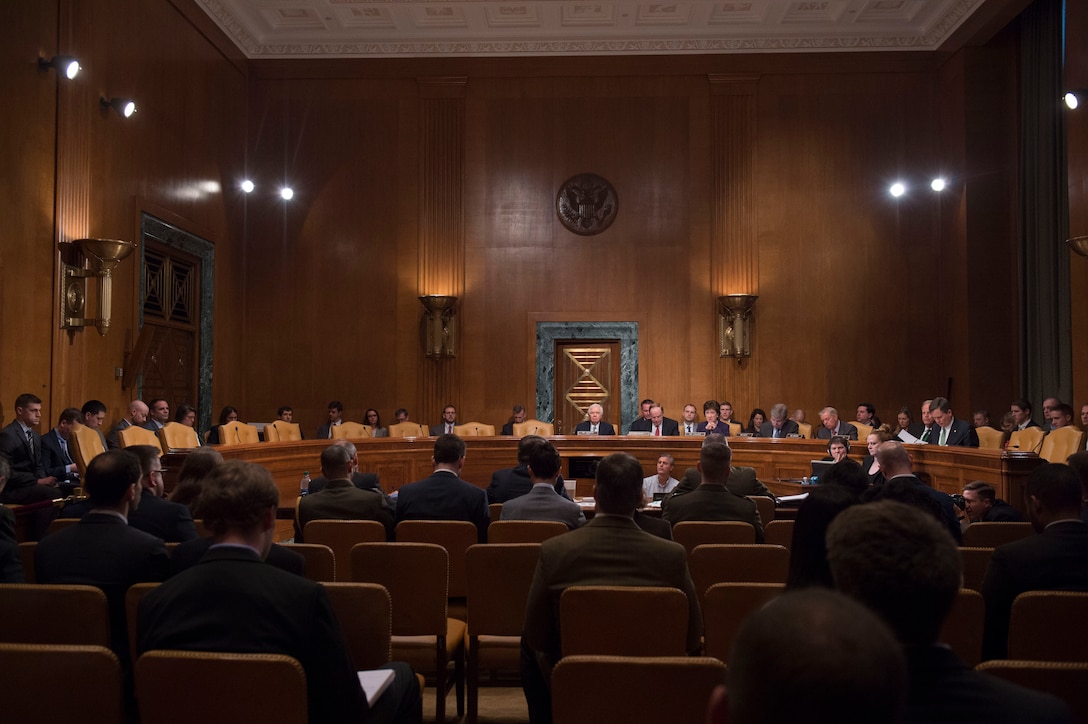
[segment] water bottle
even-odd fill
[[[300,482],[300,490],[299,495],[304,496],[308,494],[311,481],[310,475],[307,470],[303,475]]]

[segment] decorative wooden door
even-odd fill
[[[590,404],[599,403],[604,408],[603,419],[610,422],[619,428],[621,403],[619,396],[620,364],[620,344],[618,340],[555,340],[555,373],[554,387],[555,433],[563,435],[572,435],[578,423],[585,420]]]
[[[148,399],[162,396],[169,402],[172,411],[180,404],[198,405],[198,379],[200,300],[200,260],[145,237],[143,280],[143,326],[140,336],[149,335],[148,350],[141,366],[143,398]]]

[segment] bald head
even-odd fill
[[[899,441],[889,441],[880,444],[876,449],[875,456],[878,463],[886,478],[912,473],[909,454]]]

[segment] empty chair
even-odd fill
[[[92,459],[97,455],[103,453],[105,449],[101,435],[96,430],[81,424],[75,424],[72,429],[68,443],[71,456],[77,467],[81,476],[86,474],[87,467]]]
[[[445,720],[445,701],[448,690],[448,682],[455,684],[458,716],[463,714],[465,621],[447,617],[448,555],[443,547],[435,544],[398,542],[394,543],[364,543],[356,545],[351,551],[351,568],[353,581],[382,584],[389,592],[392,603],[392,644],[394,660],[405,661],[422,673],[434,673],[436,684],[436,721],[442,724]],[[454,665],[454,677],[450,682],[447,671],[450,663]]]
[[[305,572],[308,579],[317,582],[330,582],[335,581],[336,565],[336,558],[332,549],[328,545],[305,543],[280,544],[286,548],[302,555],[305,560]]]
[[[518,671],[520,666],[520,641],[529,589],[537,564],[540,546],[536,543],[504,544],[492,541],[486,544],[474,544],[466,554],[467,603],[466,683],[468,692],[467,717],[468,724],[475,724],[478,717],[478,690],[481,670],[502,669]]]
[[[391,662],[391,604],[388,591],[381,585],[369,583],[336,583],[324,582],[325,588],[344,635],[356,669],[360,670],[377,668]]]
[[[1066,426],[1052,431],[1045,436],[1039,454],[1041,458],[1053,463],[1064,463],[1069,456],[1085,449],[1085,432],[1071,426]]]
[[[247,654],[182,651],[150,651],[141,656],[135,667],[135,686],[141,724],[215,724],[233,722],[260,722],[264,724],[296,724],[307,721],[307,681],[301,665],[294,658],[276,654]]]
[[[1039,452],[1042,444],[1045,433],[1041,428],[1035,427],[1029,427],[1022,430],[1018,430],[1011,433],[1007,448],[1009,451],[1020,452]]]
[[[961,559],[963,578],[963,587],[969,589],[981,592],[982,583],[994,549],[987,547],[959,547]]]
[[[734,544],[728,545],[717,544],[697,546],[688,557],[689,570],[697,591],[702,599],[713,584],[729,582],[785,583],[788,573],[789,551],[781,546],[761,544]]]
[[[565,589],[560,598],[560,618],[561,648],[563,656],[585,654],[628,656],[681,656],[687,653],[688,618],[689,602],[686,594],[677,588],[665,587],[593,586],[572,586]],[[652,612],[652,624],[647,626],[647,612]]]
[[[1036,534],[1030,522],[976,522],[967,526],[963,533],[963,546],[968,547],[986,547],[993,548],[1028,537]]]
[[[775,519],[775,501],[769,497],[758,495],[748,495],[747,498],[755,503],[761,520],[761,524],[764,528]]]
[[[868,436],[873,431],[873,427],[859,422],[850,422],[849,424],[853,425],[857,430],[858,440],[865,441]]]
[[[156,433],[139,426],[131,426],[119,431],[118,435],[119,439],[119,444],[121,448],[131,447],[137,445],[149,445],[163,450],[162,443]],[[163,449],[164,454],[169,450]]]
[[[0,641],[16,643],[59,644],[109,647],[110,643],[108,600],[102,590],[94,586],[59,584],[25,584],[0,584]]]
[[[707,703],[716,686],[724,683],[725,665],[719,660],[708,657],[654,657],[572,656],[562,658],[553,671],[551,679],[554,724],[601,724],[609,722],[701,722],[705,720]]]
[[[164,451],[168,452],[172,450],[196,448],[200,446],[198,435],[195,429],[181,423],[170,421],[157,431],[160,443]]]
[[[449,557],[448,582],[448,595],[453,609],[448,615],[464,620],[466,614],[464,610],[464,599],[466,595],[465,556],[467,549],[478,542],[478,532],[475,525],[466,521],[436,520],[406,520],[399,523],[396,528],[396,542],[433,543],[445,548]]]
[[[332,439],[353,439],[368,438],[372,437],[373,430],[371,426],[354,422],[343,421],[340,425],[332,426]]]
[[[4,672],[0,689],[4,694],[1,710],[5,721],[21,724],[55,724],[59,722],[79,722],[83,724],[120,724],[124,719],[122,672],[118,659],[108,648],[100,646],[54,645],[15,643],[0,643],[0,671]]]
[[[389,431],[389,437],[397,438],[410,437],[425,437],[429,436],[429,432],[425,425],[413,422],[403,422],[390,425],[388,429]]]
[[[1013,603],[1010,617],[1007,658],[1022,660],[1061,661],[1085,661],[1088,657],[1088,628],[1082,624],[1088,617],[1088,592],[1058,591],[1028,591],[1017,596]]]
[[[709,587],[702,602],[702,610],[704,626],[704,646],[705,654],[719,659],[723,662],[727,660],[735,637],[744,619],[783,591],[785,586],[779,583],[718,583]]]
[[[503,504],[501,503],[489,503],[489,514],[490,522],[493,523],[497,522],[501,519],[501,515]]]
[[[741,424],[736,422],[730,422],[728,423],[730,430],[730,436],[737,437],[741,435],[743,428]]]
[[[1088,663],[1084,662],[1071,663],[1067,662],[1011,660],[991,660],[978,665],[975,669],[1018,685],[1057,696],[1068,704],[1076,721],[1088,721]]]
[[[333,552],[336,564],[335,571],[338,581],[351,581],[351,550],[357,543],[372,542],[384,542],[386,538],[385,527],[376,521],[351,520],[347,521],[335,520],[313,520],[308,522],[304,531],[304,536],[307,543],[328,546]]]
[[[943,622],[938,641],[949,646],[968,666],[976,666],[981,660],[985,613],[984,600],[978,591],[964,588],[959,591],[950,611]]]
[[[986,449],[1002,449],[1004,444],[1005,436],[1004,432],[988,426],[984,426],[975,428],[979,441],[979,447]]]
[[[469,422],[454,426],[454,433],[461,437],[472,436],[495,436],[495,426],[476,422]]]
[[[280,420],[276,420],[265,425],[264,430],[265,442],[293,441],[302,439],[301,429],[298,423],[291,423]]]
[[[488,543],[539,543],[552,537],[565,533],[568,529],[565,523],[557,521],[527,520],[492,521],[488,529]]]
[[[756,544],[755,528],[749,523],[740,521],[685,521],[673,525],[672,530],[673,540],[683,545],[689,556],[697,545],[708,544]]]
[[[226,446],[255,443],[259,443],[259,433],[256,427],[236,420],[223,425],[219,426],[219,440],[221,445]]]
[[[157,582],[143,582],[131,585],[125,594],[125,612],[130,654],[130,661],[134,662],[138,659],[137,646],[137,626],[139,605],[145,595],[161,584]]]
[[[772,520],[771,522],[764,525],[764,531],[765,543],[773,545],[779,545],[789,550],[792,544],[792,540],[795,520]]]
[[[799,433],[803,438],[810,439],[813,437],[812,432],[812,425],[809,423],[798,423],[798,429]]]
[[[523,437],[527,435],[538,435],[544,437],[549,437],[554,435],[554,425],[534,419],[530,419],[520,423],[514,423],[512,427],[514,436],[519,437]]]

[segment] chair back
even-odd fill
[[[225,446],[229,446],[243,444],[254,444],[259,442],[259,433],[256,427],[236,420],[223,425],[219,426],[219,433],[220,445]]]
[[[442,546],[447,551],[449,563],[448,596],[452,598],[462,598],[466,596],[465,556],[467,549],[478,542],[478,532],[475,525],[466,521],[438,520],[405,520],[397,525],[395,533],[397,542],[430,543]]]
[[[468,422],[463,424],[454,426],[454,433],[461,437],[472,436],[495,436],[495,426],[477,422]]]
[[[960,547],[959,551],[961,558],[961,563],[963,579],[963,588],[981,592],[982,583],[994,549],[990,547]]]
[[[709,588],[716,583],[735,582],[770,583],[785,583],[788,573],[789,551],[781,546],[761,544],[698,545],[688,556],[689,570],[696,589],[702,599]]]
[[[1028,591],[1017,596],[1013,603],[1010,616],[1007,659],[1051,661],[1084,661],[1088,656],[1088,628],[1082,624],[1088,617],[1088,592],[1060,591]]]
[[[135,662],[138,657],[137,647],[138,641],[138,633],[137,629],[139,605],[145,595],[161,584],[157,582],[142,582],[131,585],[125,593],[125,618],[128,635],[130,661]]]
[[[0,643],[0,669],[3,673],[3,714],[5,721],[32,724],[60,722],[79,722],[83,724],[118,724],[124,720],[123,680],[120,663],[111,650],[101,646],[53,645],[17,643]]]
[[[775,501],[771,498],[765,496],[755,495],[748,495],[747,498],[755,503],[761,520],[761,524],[764,529],[775,517]]]
[[[1045,433],[1041,428],[1035,427],[1029,427],[1022,430],[1018,430],[1011,433],[1007,448],[1009,451],[1030,452],[1038,452],[1042,444]]]
[[[19,543],[19,556],[23,571],[24,583],[36,583],[35,566],[34,560],[37,543],[37,541],[25,541]]]
[[[351,581],[351,551],[355,544],[386,541],[386,528],[378,521],[364,520],[312,520],[307,523],[303,532],[305,541],[309,544],[323,545],[331,549],[334,555],[334,566],[335,580],[343,582]]]
[[[110,647],[110,623],[107,599],[102,590],[94,586],[59,584],[25,584],[0,584],[0,641],[13,643],[54,644]]]
[[[353,581],[380,584],[388,590],[392,604],[392,632],[393,636],[445,635],[447,628],[447,609],[448,555],[442,546],[428,543],[360,543],[353,547],[351,554],[351,568]]]
[[[947,645],[970,667],[976,666],[982,659],[982,652],[985,610],[985,604],[981,594],[975,590],[962,588],[958,593],[950,611],[943,622],[938,641]]]
[[[979,441],[979,447],[986,449],[1002,449],[1005,438],[1005,432],[989,426],[984,426],[975,428]]]
[[[530,543],[540,543],[550,538],[568,532],[567,524],[557,521],[527,520],[501,520],[491,523],[488,529],[488,542],[503,544]]]
[[[76,525],[80,522],[80,518],[76,518],[56,518],[51,521],[47,529],[47,535],[52,534],[69,527]]]
[[[730,436],[735,437],[740,436],[743,430],[743,426],[739,423],[733,422],[728,423],[730,430]]]
[[[560,596],[560,621],[561,649],[564,656],[589,654],[627,656],[681,656],[686,655],[689,603],[685,593],[677,588],[664,587],[592,586],[570,586]],[[653,623],[647,627],[647,612],[653,612]]]
[[[130,426],[118,432],[120,448],[132,447],[138,445],[149,445],[163,450],[164,455],[167,451],[163,446],[157,433],[138,426]]]
[[[502,503],[491,503],[489,506],[489,513],[490,523],[500,522],[503,505]]]
[[[1052,431],[1046,435],[1043,441],[1039,456],[1050,463],[1064,463],[1070,455],[1084,450],[1086,433],[1073,426],[1067,426]]]
[[[354,439],[369,438],[373,437],[373,430],[372,426],[353,422],[345,421],[338,425],[332,427],[332,439],[336,440],[343,439]]]
[[[549,437],[554,436],[554,425],[534,419],[530,419],[520,423],[514,423],[512,427],[514,436],[519,437],[523,437],[527,435],[538,435],[544,437]]]
[[[764,533],[765,543],[773,545],[778,545],[791,550],[795,520],[773,520],[764,525]]]
[[[265,442],[282,441],[293,441],[302,439],[301,429],[299,423],[291,423],[279,420],[265,424],[264,431]]]
[[[980,521],[967,526],[963,533],[963,545],[967,547],[985,547],[992,548],[1035,535],[1035,532],[1030,522],[984,522]]]
[[[468,631],[470,636],[521,636],[529,589],[536,569],[540,548],[539,543],[490,543],[471,545],[466,554],[466,566],[468,613]]]
[[[785,585],[780,583],[718,583],[709,587],[702,602],[702,612],[704,624],[704,654],[726,661],[739,628],[747,616],[784,591]]]
[[[397,438],[412,437],[427,437],[430,433],[424,425],[410,421],[388,425],[389,437]]]
[[[343,632],[357,670],[374,669],[389,663],[392,657],[391,639],[392,631],[391,625],[392,617],[390,595],[383,586],[370,583],[338,583],[324,582],[324,586]]]
[[[95,456],[105,451],[101,436],[96,430],[81,424],[77,424],[72,427],[68,442],[71,456],[77,467],[81,476],[85,476],[88,465]]]
[[[707,704],[715,688],[724,682],[725,666],[721,661],[708,657],[655,657],[571,656],[562,658],[553,671],[551,679],[553,715],[553,724],[600,724],[606,722],[701,722],[705,720]]]
[[[303,556],[305,563],[305,574],[309,580],[317,582],[332,582],[336,580],[336,558],[332,549],[328,545],[305,543],[285,543],[280,545]]]
[[[299,662],[291,657],[275,654],[248,654],[158,650],[144,653],[135,665],[135,686],[141,724],[187,724],[212,721],[210,714],[219,722],[260,722],[264,724],[295,724],[308,720],[306,676]],[[250,697],[245,692],[260,692]]]
[[[1076,663],[1045,661],[991,660],[976,666],[977,670],[1020,686],[1054,695],[1066,702],[1072,711],[1075,721],[1088,721],[1088,663],[1082,662]]]
[[[850,422],[849,424],[853,425],[857,430],[858,440],[864,443],[869,434],[871,434],[873,430],[873,426],[864,424],[859,422]]]
[[[756,540],[755,528],[749,523],[741,521],[685,521],[674,524],[672,528],[673,540],[683,545],[689,556],[697,546],[705,544],[755,544]]]
[[[804,438],[808,439],[812,439],[812,425],[809,423],[798,423],[798,428],[799,434]]]
[[[168,452],[181,449],[190,449],[199,447],[199,438],[195,429],[177,422],[170,421],[157,431],[158,438],[163,449]]]

